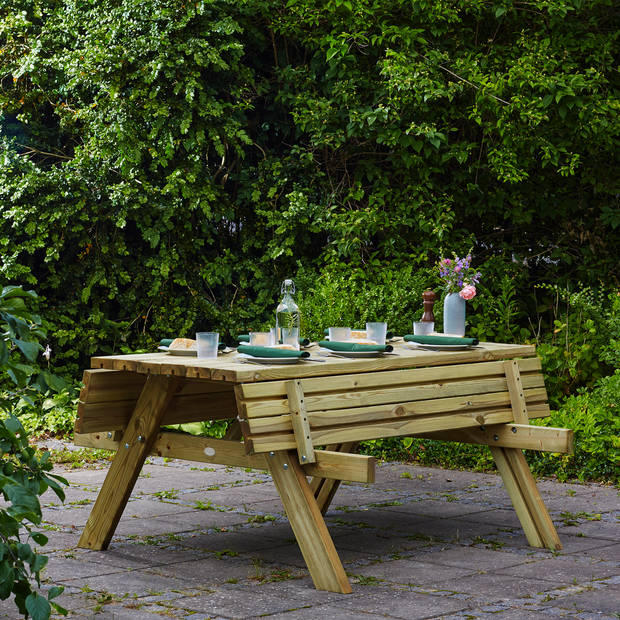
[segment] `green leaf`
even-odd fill
[[[32,620],[48,620],[51,614],[51,608],[48,600],[33,592],[27,597],[25,602],[26,608],[32,617]]]
[[[22,352],[29,361],[35,361],[38,355],[39,351],[44,348],[38,343],[34,342],[28,342],[14,338],[13,342]]]

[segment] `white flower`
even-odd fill
[[[42,354],[44,358],[48,361],[49,361],[51,354],[52,350],[48,343],[45,349]]]

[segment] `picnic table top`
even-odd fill
[[[91,368],[128,371],[142,374],[169,375],[234,383],[240,383],[364,372],[370,372],[463,363],[471,363],[532,356],[536,354],[534,345],[523,345],[483,342],[474,348],[462,350],[426,350],[412,348],[402,343],[395,343],[394,352],[379,357],[367,358],[347,358],[332,356],[318,357],[318,349],[316,345],[308,349],[312,357],[321,361],[303,361],[293,364],[259,364],[238,360],[237,351],[221,354],[215,359],[200,359],[188,356],[175,356],[164,353],[155,353],[103,356],[96,356],[91,359]]]

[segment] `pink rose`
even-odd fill
[[[465,285],[461,290],[459,293],[460,297],[466,300],[469,300],[473,298],[476,294],[476,290],[475,286],[471,285]]]

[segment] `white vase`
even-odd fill
[[[463,337],[465,332],[466,301],[457,293],[448,293],[445,297],[444,301],[443,328],[444,333]]]

